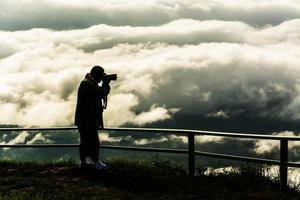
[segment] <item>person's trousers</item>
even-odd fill
[[[86,158],[87,157],[91,157],[94,162],[100,161],[99,160],[99,146],[100,144],[98,134],[98,128],[95,127],[97,126],[81,127],[79,125],[78,129],[80,134],[80,141],[79,152],[80,160],[84,161]]]

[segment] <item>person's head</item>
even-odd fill
[[[95,66],[91,69],[90,74],[93,78],[98,83],[103,79],[104,73],[104,69],[100,66]]]

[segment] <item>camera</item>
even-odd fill
[[[108,83],[110,83],[110,81],[116,81],[117,79],[117,74],[104,74],[103,78],[103,82]]]

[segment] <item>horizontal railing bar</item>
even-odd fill
[[[0,145],[0,148],[70,148],[79,147],[79,144],[2,144],[4,145]]]
[[[288,162],[287,165],[289,167],[296,167],[296,168],[300,167],[300,163],[298,162]]]
[[[197,135],[208,135],[213,136],[232,137],[244,138],[255,139],[262,139],[277,140],[281,140],[283,139],[300,141],[300,137],[294,136],[280,136],[268,135],[239,133],[219,132],[210,131],[198,130],[178,129],[167,129],[147,128],[106,128],[103,130],[114,131],[132,131],[143,132],[141,131],[152,132],[171,133],[184,133],[188,134],[189,133],[193,133]]]
[[[195,151],[195,155],[203,156],[208,157],[218,158],[230,160],[240,161],[244,161],[260,163],[264,164],[279,165],[280,165],[280,161],[278,160],[263,159],[259,158],[249,157],[242,156],[238,156],[223,154],[213,153],[205,152]]]
[[[79,128],[75,127],[49,127],[47,128],[0,128],[0,132],[3,131],[47,131],[62,130],[76,130]]]
[[[225,154],[221,154],[204,152],[195,151],[195,154],[201,156],[219,158],[234,160],[239,161],[249,161],[267,164],[272,164],[279,165],[280,163],[279,161],[275,160],[264,159],[248,157],[238,156],[229,155]],[[140,151],[154,152],[171,153],[178,153],[187,154],[188,152],[187,150],[181,149],[172,149],[160,148],[138,147],[125,146],[105,145],[100,145],[100,148],[107,149],[125,150]],[[23,144],[11,145],[5,144],[7,145],[0,145],[0,148],[53,148],[72,148],[79,147],[79,144]],[[300,163],[293,163],[291,162],[287,164],[292,167],[294,166],[296,167],[300,167]]]
[[[100,145],[100,148],[109,149],[125,150],[140,151],[155,152],[174,153],[181,153],[185,154],[189,152],[188,151],[183,149],[172,149],[160,148],[140,147],[123,146],[107,145]],[[5,145],[0,145],[0,148],[70,148],[79,147],[79,144],[19,144],[13,145],[3,144]]]
[[[188,152],[187,150],[181,149],[174,149],[158,148],[140,147],[121,146],[107,145],[100,145],[100,148],[110,149],[125,150],[139,151],[154,152],[171,153],[187,154]]]
[[[107,131],[124,131],[145,132],[150,132],[171,133],[179,133],[184,134],[193,133],[197,135],[207,135],[214,136],[243,138],[254,139],[258,139],[277,140],[284,140],[282,139],[293,141],[300,141],[300,137],[296,136],[281,136],[267,135],[239,133],[219,132],[210,131],[198,130],[175,129],[169,129],[147,128],[115,128],[111,127],[111,128],[100,129],[100,130]],[[0,128],[0,132],[3,131],[45,131],[64,130],[77,130],[77,128],[75,127],[54,127],[52,128]]]

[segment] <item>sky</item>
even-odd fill
[[[109,73],[118,73],[118,80],[111,84],[111,93],[108,98],[108,106],[104,114],[106,126],[158,127],[165,128],[179,128],[226,131],[264,133],[276,135],[298,135],[300,128],[300,0],[294,0],[140,0],[15,0],[0,0],[0,81],[0,124],[47,127],[62,126],[73,126],[77,89],[80,82],[94,65],[100,65]],[[278,150],[278,144],[267,142],[252,142],[252,151],[257,154],[272,153]],[[2,143],[50,141],[41,135],[31,136],[25,132],[10,140],[2,138]],[[184,143],[184,139],[171,137],[158,140],[162,142],[177,140]],[[136,140],[134,144],[146,144],[153,140]],[[232,141],[225,141],[221,139],[213,142],[232,144]],[[103,135],[104,139],[112,139],[107,135]],[[205,142],[211,142],[211,138],[206,138]],[[298,148],[296,144],[289,148]]]

